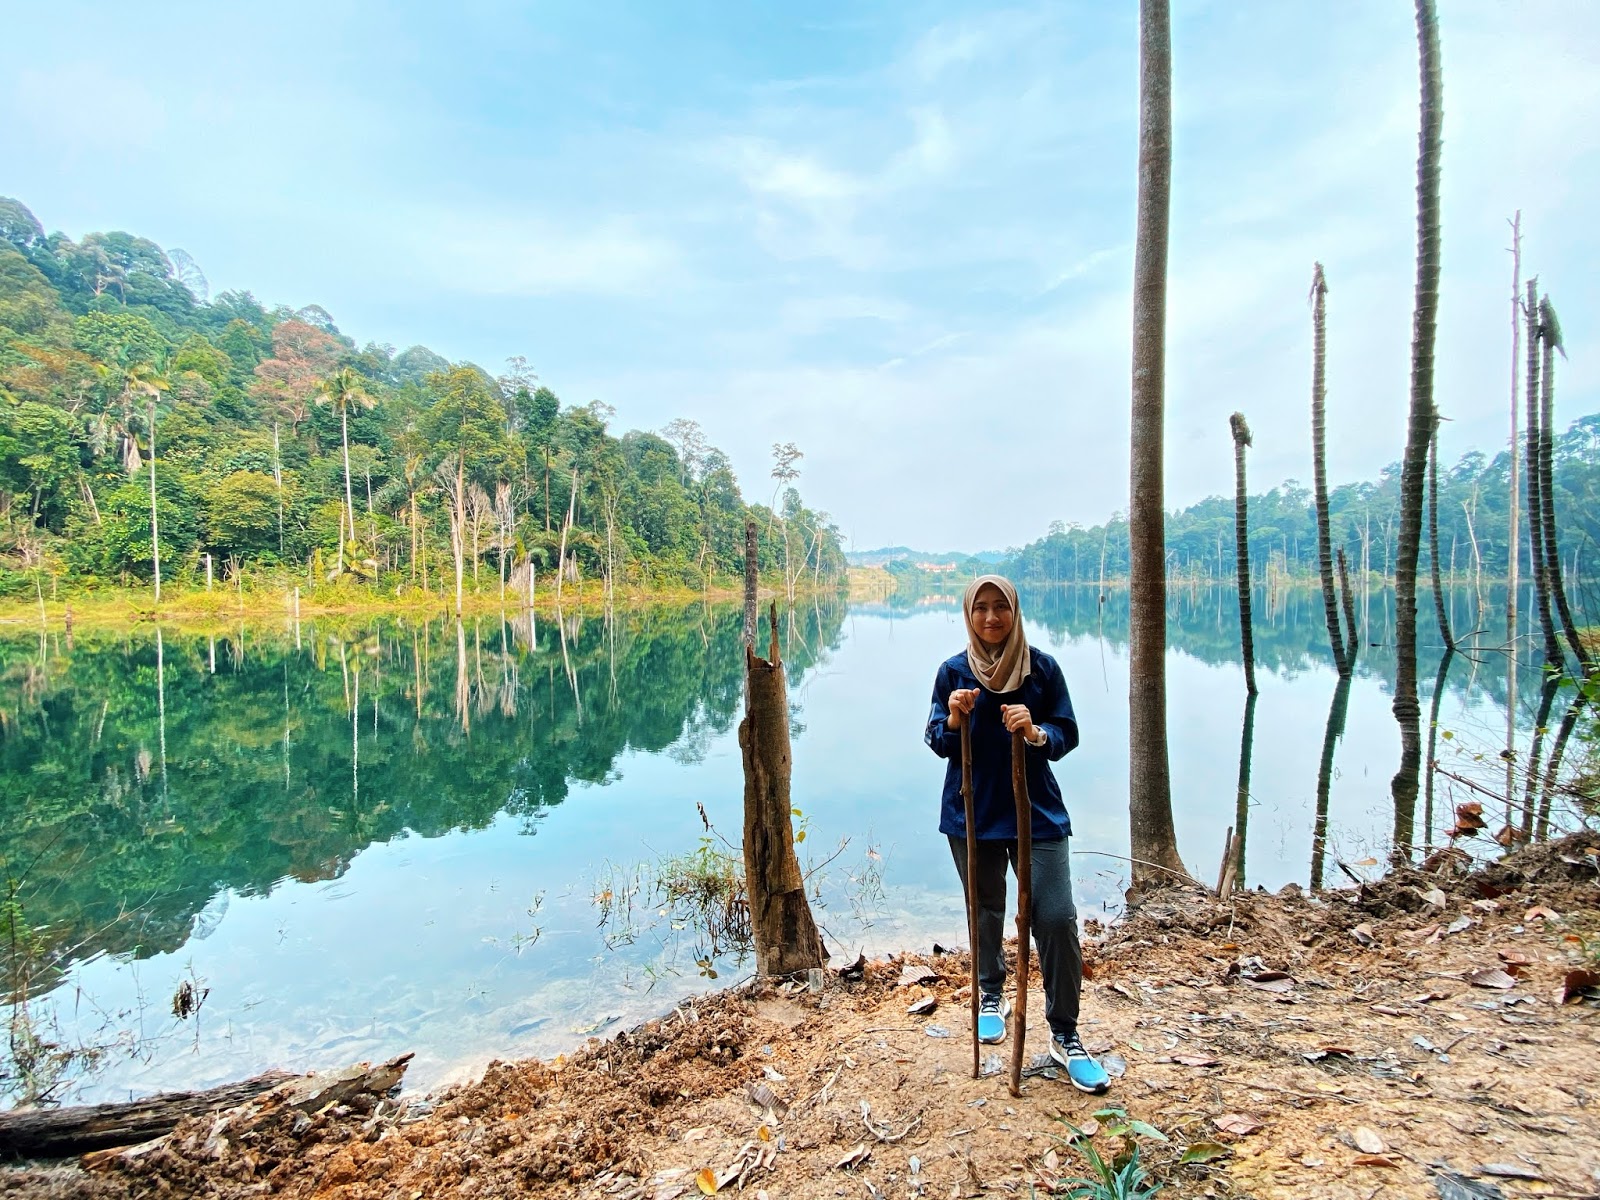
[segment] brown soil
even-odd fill
[[[406,1097],[362,1110],[268,1121],[236,1144],[207,1146],[210,1121],[188,1122],[162,1148],[108,1172],[15,1169],[0,1174],[0,1192],[79,1197],[281,1197],[371,1200],[518,1195],[667,1200],[700,1196],[697,1174],[743,1174],[746,1193],[773,1197],[1043,1195],[1086,1168],[1073,1125],[1108,1159],[1121,1147],[1112,1118],[1092,1115],[1111,1104],[1166,1133],[1169,1142],[1141,1138],[1142,1159],[1171,1196],[1437,1197],[1446,1169],[1512,1196],[1593,1196],[1600,1185],[1600,1006],[1592,992],[1562,1003],[1565,977],[1600,947],[1600,869],[1592,835],[1525,850],[1470,875],[1406,870],[1354,892],[1242,894],[1223,904],[1200,892],[1160,892],[1107,931],[1090,926],[1083,1034],[1091,1049],[1127,1065],[1108,1097],[1083,1096],[1063,1080],[1032,1074],[1013,1099],[1003,1072],[972,1080],[963,953],[869,962],[859,982],[832,973],[818,995],[799,985],[740,989],[686,1002],[667,1016],[551,1063],[493,1064],[482,1080],[422,1102]],[[1033,991],[1028,1050],[1046,1050],[1042,992]],[[1179,1163],[1185,1147],[1217,1144],[1210,1163]],[[902,986],[905,966],[925,963],[934,980]],[[930,1016],[908,1016],[910,1002],[931,995],[939,1005]]]

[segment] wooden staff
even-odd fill
[[[1020,1081],[1025,1052],[1031,913],[1031,807],[1026,778],[1026,744],[1021,729],[1012,733],[1012,778],[1017,820],[1017,851],[1018,907],[1016,919],[1018,946],[1017,994],[1015,1008],[1009,1089],[1012,1096],[1020,1096]]]
[[[972,1078],[980,1078],[980,1047],[978,1026],[980,998],[979,993],[977,928],[978,924],[975,896],[977,861],[977,846],[972,778],[970,728],[971,714],[967,713],[960,727],[962,779],[962,792],[965,820],[967,865],[966,874],[966,896],[970,954],[970,1009],[973,1058]]]

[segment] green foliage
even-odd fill
[[[464,574],[497,587],[503,559],[508,573],[531,561],[544,573],[554,563],[576,471],[568,555],[583,581],[614,573],[617,586],[707,586],[743,575],[743,522],[754,518],[763,532],[759,568],[774,574],[784,562],[816,582],[841,583],[844,569],[837,528],[786,492],[784,530],[765,509],[746,505],[725,457],[693,429],[680,449],[653,433],[612,434],[603,403],[566,408],[520,358],[500,380],[471,363],[452,364],[425,347],[355,346],[319,306],[268,309],[247,292],[226,292],[205,303],[202,275],[186,256],[124,231],[88,234],[79,241],[51,233],[18,201],[0,198],[0,515],[0,592],[26,573],[41,546],[65,565],[58,584],[67,594],[106,579],[134,582],[149,573],[148,512],[139,518],[128,477],[143,474],[150,447],[150,400],[160,403],[156,444],[163,573],[190,570],[203,552],[283,569],[282,581],[316,579],[312,555],[337,565],[347,479],[357,544],[344,546],[366,585],[384,591],[443,582],[457,523],[468,555]],[[450,506],[440,476],[454,485],[458,460],[468,502]]]
[[[1088,1161],[1092,1175],[1062,1180],[1056,1194],[1071,1197],[1075,1200],[1146,1200],[1161,1190],[1161,1184],[1150,1181],[1146,1170],[1140,1162],[1139,1147],[1135,1144],[1125,1161],[1119,1160],[1108,1163],[1101,1156],[1095,1146],[1087,1142],[1080,1142],[1078,1147]]]

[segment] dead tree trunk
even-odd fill
[[[757,596],[758,584],[757,529],[755,521],[746,520],[744,535],[744,624],[743,639],[746,646],[753,649],[757,630]]]
[[[1315,265],[1311,293],[1313,309],[1313,358],[1312,413],[1313,465],[1319,567],[1327,626],[1336,670],[1341,677],[1349,674],[1335,588],[1334,570],[1330,530],[1326,467],[1325,407],[1326,385],[1326,297],[1328,289],[1322,265],[1319,261]]]
[[[780,657],[775,604],[770,611],[771,637],[768,660],[762,660],[746,643],[746,715],[738,730],[744,770],[744,853],[747,893],[759,975],[786,975],[824,965],[827,956],[806,898],[805,885],[794,848],[790,784],[792,760],[786,686]]]
[[[1430,550],[1430,572],[1437,625],[1447,652],[1454,652],[1455,645],[1444,600],[1439,556],[1438,519],[1438,499],[1437,450],[1439,415],[1435,406],[1432,416],[1432,426],[1429,439],[1427,472],[1428,506],[1427,518]]]
[[[1540,341],[1542,332],[1538,313],[1537,278],[1527,280],[1526,322],[1527,346],[1525,462],[1531,569],[1543,635],[1546,663],[1559,669],[1563,663],[1561,649],[1556,637],[1551,602],[1542,519],[1542,473],[1539,468],[1541,437],[1540,387],[1541,379]]]

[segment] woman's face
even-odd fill
[[[1011,606],[999,588],[991,584],[984,584],[973,601],[971,621],[977,636],[987,645],[997,647],[1005,643],[1015,622],[1015,615]]]

